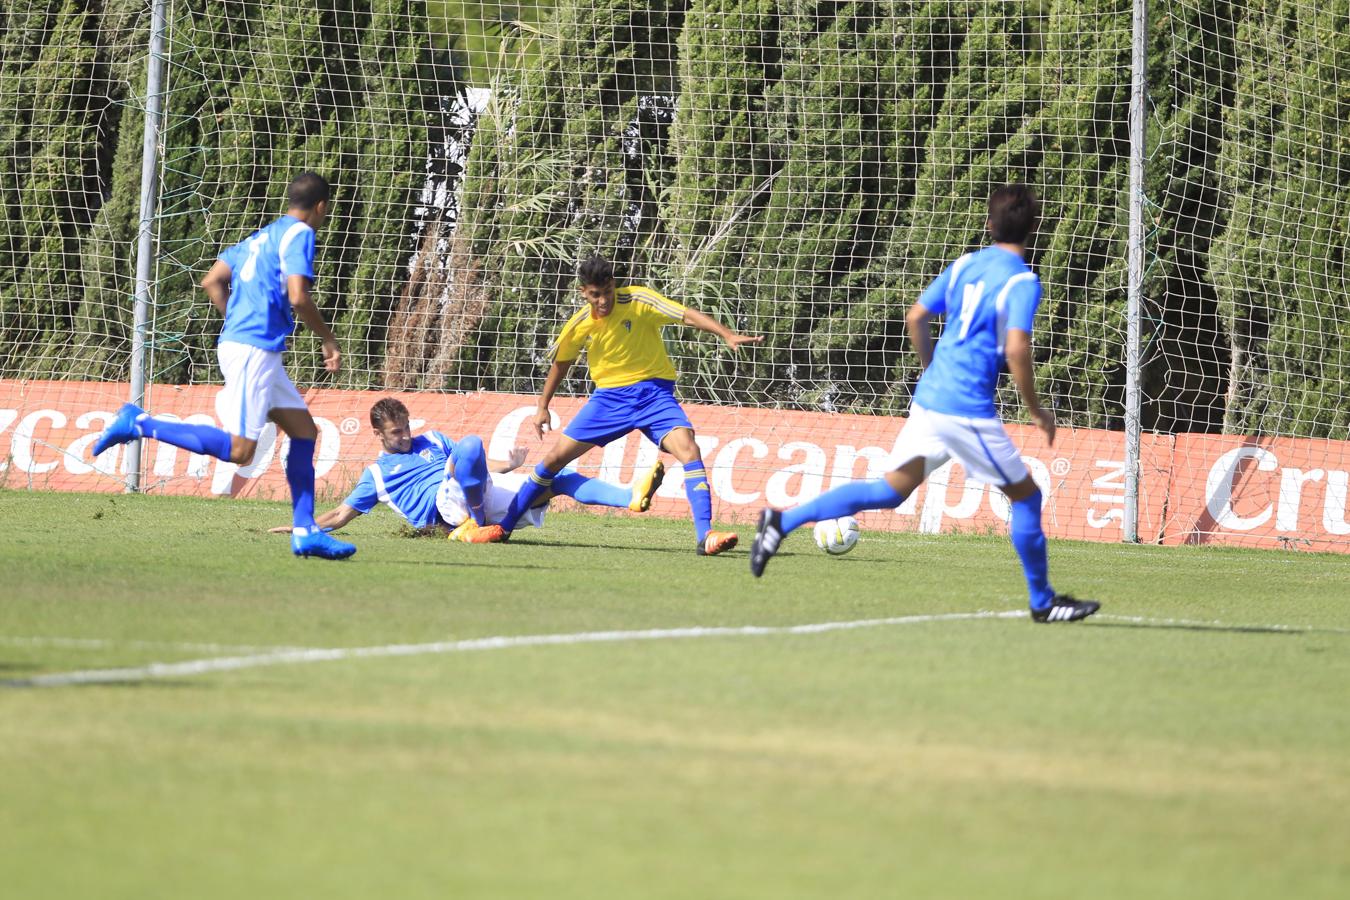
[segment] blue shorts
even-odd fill
[[[664,437],[677,428],[693,428],[692,424],[674,396],[674,381],[662,379],[651,379],[622,387],[597,389],[562,433],[576,441],[603,446],[637,428],[659,448]]]

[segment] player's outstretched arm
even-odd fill
[[[733,351],[745,344],[758,343],[763,341],[763,336],[742,335],[725,326],[706,314],[694,309],[686,307],[683,317],[683,323],[702,331],[714,334],[722,339]]]
[[[337,372],[340,368],[340,352],[336,337],[323,320],[322,316],[313,300],[310,281],[305,275],[290,275],[287,280],[287,290],[290,303],[297,317],[313,332],[321,338],[325,369],[330,372]]]
[[[527,456],[526,448],[514,447],[509,451],[507,460],[492,461],[488,466],[489,472],[503,474],[511,472],[523,465]]]
[[[221,259],[217,259],[201,281],[201,286],[209,301],[223,316],[226,312],[230,292],[232,273],[230,266]]]
[[[345,504],[340,505],[315,517],[315,521],[318,526],[327,530],[336,530],[343,527],[363,514],[361,512]],[[270,528],[269,533],[291,533],[292,525]]]
[[[551,416],[549,410],[549,405],[554,395],[572,366],[575,360],[555,360],[552,364],[539,398],[536,413],[531,423],[538,437],[542,439],[545,432],[551,429]]]
[[[1038,395],[1035,381],[1030,334],[1022,329],[1009,328],[1005,341],[1005,354],[1010,374],[1028,411],[1037,425],[1046,436],[1048,444],[1052,446],[1056,431],[1056,422],[1052,412],[1042,407]]]

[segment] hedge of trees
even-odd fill
[[[173,5],[153,377],[170,383],[209,378],[216,322],[194,287],[204,260],[276,214],[281,184],[300,167],[325,171],[338,187],[338,219],[320,235],[320,299],[348,343],[343,386],[529,391],[539,387],[549,339],[577,301],[571,273],[577,257],[596,251],[614,256],[629,275],[767,338],[765,346],[734,359],[697,335],[672,336],[682,358],[684,396],[706,402],[882,412],[904,410],[917,372],[903,337],[903,310],[946,261],[982,240],[982,200],[994,183],[1023,179],[1039,188],[1047,209],[1033,257],[1047,288],[1036,339],[1044,386],[1062,415],[1084,426],[1120,427],[1124,392],[1130,15],[1121,0],[563,0],[541,25],[502,26],[497,62],[472,68],[491,98],[471,124],[450,114],[469,77],[428,30],[424,4],[397,0],[293,0],[285,5],[188,0]],[[1149,52],[1148,222],[1144,363],[1146,428],[1349,437],[1350,308],[1343,235],[1350,221],[1350,0],[1187,3],[1153,4]],[[14,0],[0,14],[0,376],[125,378],[140,161],[146,12],[144,0]],[[300,377],[316,369],[316,345],[295,341]],[[428,200],[428,184],[457,186],[458,203]],[[444,148],[472,144],[452,167]]]

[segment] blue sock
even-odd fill
[[[881,509],[892,509],[900,505],[905,498],[893,489],[884,478],[867,481],[850,482],[820,495],[812,500],[782,512],[782,525],[785,534],[803,525],[818,521],[837,518],[864,510]]]
[[[710,488],[707,481],[705,468],[701,460],[696,460],[684,466],[684,484],[695,526],[698,545],[702,546],[711,527],[712,505]]]
[[[310,529],[315,526],[314,507],[315,470],[313,464],[315,441],[292,438],[285,466],[286,475],[292,496],[293,514],[293,527]]]
[[[231,454],[231,437],[229,433],[210,425],[189,424],[147,417],[137,419],[137,427],[143,437],[149,437],[198,454],[207,454],[228,462]]]
[[[627,508],[631,500],[630,492],[609,483],[584,476],[577,472],[565,470],[554,476],[552,487],[554,493],[570,497],[583,504]]]
[[[514,530],[519,518],[535,504],[541,496],[552,488],[555,474],[540,463],[514,497],[506,515],[499,524],[508,533]]]
[[[1033,609],[1044,609],[1049,605],[1055,593],[1049,583],[1046,541],[1041,522],[1042,494],[1037,490],[1030,496],[1011,503],[1011,540],[1021,561],[1030,594],[1030,604]]]
[[[480,526],[486,524],[484,504],[484,492],[488,477],[487,463],[481,439],[475,435],[466,435],[457,442],[451,452],[451,458],[454,468],[454,479],[462,487],[473,521]]]

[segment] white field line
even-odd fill
[[[278,665],[372,658],[413,656],[528,647],[669,640],[716,637],[750,637],[806,635],[840,631],[924,623],[984,619],[1026,619],[1025,611],[981,611],[969,613],[935,614],[783,626],[687,627],[680,628],[486,637],[454,641],[344,648],[285,648],[261,653],[167,663],[153,663],[136,667],[74,671],[1,681],[0,687],[53,687],[188,677],[211,673]]]
[[[487,637],[454,641],[341,648],[273,647],[258,653],[121,668],[72,671],[1,681],[2,687],[55,687],[86,684],[115,683],[196,676],[210,673],[280,665],[372,658],[430,655],[526,647],[669,640],[715,637],[751,637],[803,635],[924,623],[994,619],[1026,619],[1024,610],[917,615],[784,626],[749,626],[699,627]],[[1215,620],[1195,620],[1100,614],[1098,619],[1150,625],[1281,632],[1350,634],[1350,629],[1275,624],[1237,625]],[[180,649],[205,648],[228,649],[221,645],[179,644],[166,643],[153,645]],[[34,638],[3,638],[2,641],[68,641],[82,644],[88,639]],[[119,646],[149,646],[154,642],[128,642]]]

